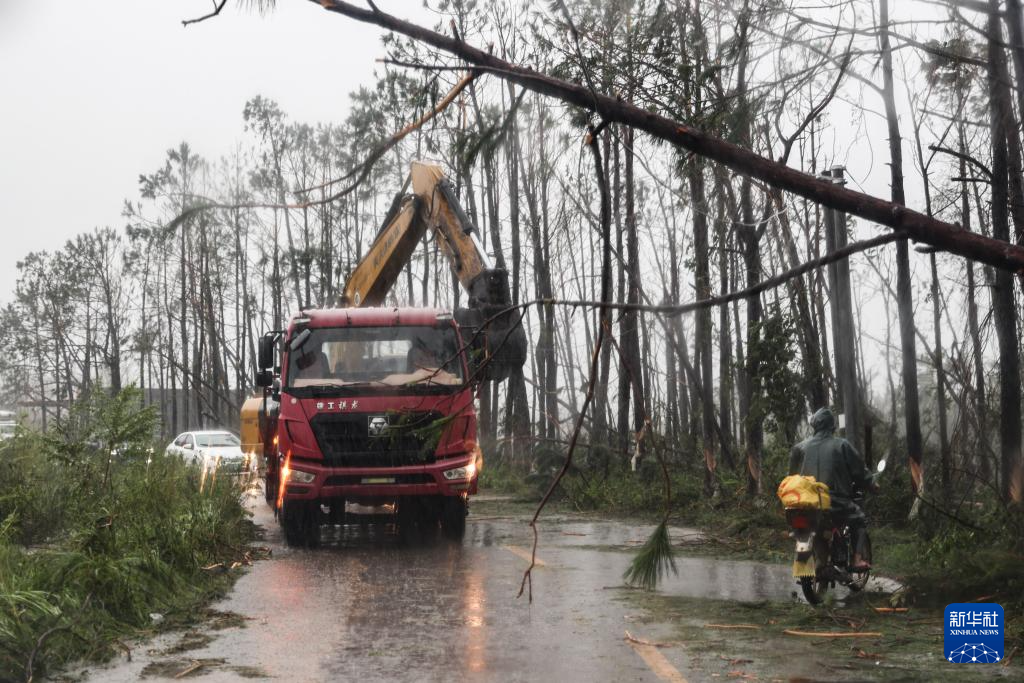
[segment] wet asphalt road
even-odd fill
[[[212,681],[269,678],[310,681],[631,681],[692,680],[682,649],[639,648],[624,639],[627,628],[638,637],[652,640],[671,637],[670,625],[631,623],[631,605],[621,597],[622,573],[633,555],[611,548],[639,544],[652,531],[650,527],[555,517],[542,518],[538,557],[541,563],[533,572],[533,603],[516,597],[528,558],[532,536],[523,516],[489,515],[487,502],[475,504],[461,545],[440,537],[403,545],[389,528],[378,526],[325,529],[325,547],[315,550],[288,549],[270,510],[260,501],[254,504],[254,520],[264,527],[273,558],[257,562],[214,609],[244,616],[245,626],[217,629],[200,627],[199,646],[173,653],[183,634],[165,634],[136,647],[131,657],[88,672],[85,681],[160,680],[193,668],[188,677]],[[662,583],[663,593],[742,600],[791,599],[793,586],[787,566],[694,557],[678,557],[679,575]],[[676,528],[671,532],[675,540],[698,532]]]

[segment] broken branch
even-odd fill
[[[587,390],[572,432],[564,463],[539,504],[530,523],[533,534],[533,544],[530,566],[525,570],[517,598],[521,596],[525,588],[529,586],[529,600],[532,604],[532,571],[537,563],[536,552],[538,542],[537,521],[543,509],[571,466],[575,450],[589,406],[593,399],[599,375],[600,352],[610,327],[610,315],[606,303],[611,299],[611,211],[610,194],[603,168],[598,139],[595,130],[591,130],[588,141],[595,164],[595,170],[601,197],[601,221],[602,243],[601,303],[599,303],[599,316],[601,320],[592,353]]]
[[[213,10],[207,14],[196,18],[184,20],[182,21],[182,25],[186,27],[192,24],[199,23],[219,15],[226,4],[227,0],[220,0],[220,2],[215,4]]]
[[[419,129],[446,109],[458,96],[477,76],[477,72],[467,72],[438,103],[435,107],[415,121],[410,123],[387,139],[373,150],[364,162],[339,178],[333,179],[321,184],[299,190],[296,194],[303,194],[313,190],[321,189],[338,184],[358,174],[358,178],[350,187],[354,188],[363,182],[377,161],[409,134]],[[334,201],[351,190],[347,189],[333,195],[326,201]]]
[[[671,647],[676,643],[666,642],[660,642],[650,641],[634,636],[627,630],[625,632],[625,639],[629,642],[641,645],[659,648],[664,647]]]

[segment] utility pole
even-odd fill
[[[828,266],[828,276],[831,293],[830,299],[833,321],[832,332],[838,390],[836,399],[845,417],[845,436],[859,453],[863,454],[862,426],[858,388],[855,338],[856,330],[853,315],[852,292],[849,264],[849,259],[843,259]],[[825,209],[825,229],[826,247],[829,252],[847,247],[846,214],[838,210]],[[845,185],[845,167],[838,165],[823,173],[823,177],[838,185]]]

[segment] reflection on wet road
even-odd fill
[[[628,602],[614,599],[631,554],[614,550],[641,542],[651,529],[614,522],[550,519],[542,523],[537,567],[533,574],[533,604],[516,596],[533,540],[523,518],[472,516],[462,545],[438,538],[403,544],[387,525],[325,529],[324,548],[311,551],[286,548],[270,511],[261,504],[255,506],[255,521],[265,527],[273,559],[256,563],[216,609],[246,616],[246,627],[212,631],[213,641],[178,658],[211,663],[193,674],[207,680],[237,680],[258,675],[291,680],[347,680],[660,681],[648,663],[622,638],[629,625]],[[788,567],[680,556],[678,577],[668,577],[661,590],[680,595],[748,600],[789,599],[793,589]],[[164,635],[138,649],[133,659],[93,672],[91,680],[132,681],[158,670],[151,665],[180,636]],[[685,652],[676,648],[662,654],[686,676]],[[640,626],[647,638],[670,637],[669,626]],[[674,528],[672,536],[695,533]]]

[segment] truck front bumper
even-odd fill
[[[292,460],[284,473],[284,500],[314,500],[332,498],[344,498],[348,500],[390,499],[405,496],[451,496],[472,495],[477,492],[478,476],[475,453],[469,453],[428,464],[387,468],[326,467],[314,461]]]

